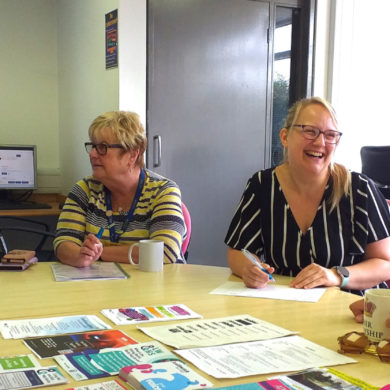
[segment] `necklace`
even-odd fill
[[[110,233],[110,241],[117,243],[120,237],[126,230],[133,216],[134,211],[141,195],[146,176],[145,171],[141,168],[138,183],[136,193],[129,211],[127,214],[126,218],[123,223],[121,229],[117,230],[115,227],[115,224],[113,218],[112,204],[111,193],[108,188],[105,187],[105,192],[107,208],[106,214],[108,221],[108,226]]]

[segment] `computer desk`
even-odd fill
[[[151,273],[143,272],[130,265],[123,266],[130,276],[128,280],[115,280],[72,282],[56,282],[53,277],[49,263],[39,263],[22,272],[0,272],[0,289],[2,298],[0,302],[0,319],[18,319],[83,314],[94,314],[112,326],[123,331],[140,342],[151,340],[148,336],[136,329],[135,325],[115,326],[99,312],[103,309],[162,304],[184,303],[206,318],[212,318],[242,314],[249,314],[293,331],[299,331],[300,336],[333,350],[338,350],[337,337],[354,330],[362,331],[362,324],[356,324],[348,307],[358,297],[341,291],[337,288],[329,288],[318,303],[313,303],[216,295],[210,295],[209,292],[226,281],[239,279],[231,275],[229,268],[199,265],[165,265],[163,272]],[[338,370],[366,381],[373,385],[382,386],[390,383],[390,364],[383,363],[375,356],[364,354],[351,356],[359,363],[335,366]],[[0,337],[0,357],[13,356],[31,352],[20,340],[5,340]],[[203,373],[216,387],[263,380],[271,375],[261,375],[234,379],[218,380]],[[114,377],[88,381],[75,382],[66,374],[71,383],[55,387],[59,389],[65,389],[118,378]],[[287,284],[291,278],[275,276],[278,283]],[[53,359],[45,359],[40,361],[43,366],[55,364]]]
[[[29,217],[54,216],[58,216],[61,211],[60,205],[65,201],[66,197],[63,195],[52,193],[39,193],[35,194],[32,194],[29,200],[34,201],[40,203],[47,203],[52,207],[49,209],[27,209],[5,210],[0,210],[0,216],[6,216]]]

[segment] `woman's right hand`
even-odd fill
[[[247,263],[243,268],[242,273],[242,279],[246,287],[251,288],[263,288],[268,284],[269,280],[269,275],[261,270],[260,268],[256,266],[251,263]],[[263,267],[272,274],[274,272],[274,268],[269,266],[265,263],[261,263],[262,267]]]
[[[255,265],[243,254],[241,250],[238,250],[228,247],[227,256],[229,265],[233,273],[238,276],[241,277],[246,287],[251,288],[262,288],[266,286],[270,280],[268,274],[262,271],[259,267]],[[262,267],[272,274],[276,270],[265,263],[261,263]],[[256,258],[260,264],[260,259],[256,257]]]
[[[77,267],[86,267],[93,263],[99,259],[103,251],[103,246],[99,239],[93,234],[89,234],[85,240],[80,248],[78,259],[77,263],[78,263]]]

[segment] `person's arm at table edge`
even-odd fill
[[[390,237],[386,238],[369,244],[367,244],[365,252],[365,260],[362,262],[352,266],[347,267],[350,273],[350,281],[346,287],[349,289],[363,289],[370,288],[384,281],[390,279]]]
[[[59,260],[63,263],[69,265],[77,267],[84,267],[88,266],[97,260],[98,260],[102,252],[102,245],[99,239],[93,234],[89,234],[86,239],[81,246],[74,242],[66,240],[60,242],[56,248],[56,255]]]
[[[104,246],[103,251],[100,258],[104,261],[109,262],[129,263],[129,253],[130,245],[118,245],[116,246]],[[139,263],[138,262],[139,251],[138,246],[135,246],[132,251],[132,258],[135,263]]]

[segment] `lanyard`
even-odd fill
[[[105,195],[106,199],[107,209],[106,215],[108,220],[108,226],[110,233],[110,241],[115,243],[119,242],[120,235],[125,232],[133,216],[134,211],[141,195],[146,176],[145,171],[141,168],[140,172],[137,188],[131,207],[127,214],[125,221],[123,223],[122,228],[118,231],[116,231],[114,222],[113,218],[112,205],[111,194],[109,190],[105,186]]]

